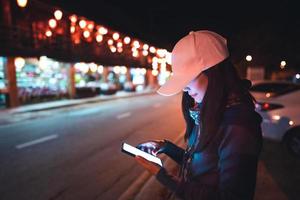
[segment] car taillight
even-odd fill
[[[257,102],[256,105],[256,109],[260,111],[269,111],[285,107],[283,105],[271,103],[261,102]]]

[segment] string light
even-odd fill
[[[79,25],[81,29],[82,27],[82,29],[86,27],[87,24],[85,20],[80,20]]]
[[[51,37],[52,36],[52,32],[49,30],[47,30],[45,34],[47,37]]]
[[[73,33],[74,33],[76,29],[75,30],[75,26],[71,26],[70,28],[70,32]]]
[[[98,30],[99,33],[103,35],[107,34],[108,32],[108,30],[106,28],[102,27],[101,26]]]
[[[136,40],[133,42],[133,46],[136,48],[139,48],[140,46],[139,42]]]
[[[124,43],[127,44],[129,44],[131,40],[130,37],[126,36],[124,39]]]
[[[71,17],[69,18],[72,23],[76,23],[77,21],[77,16],[75,15],[71,15],[73,16],[69,16]]]
[[[154,54],[155,52],[156,54],[156,50],[155,47],[151,46],[149,50],[150,50],[150,52]]]
[[[113,35],[113,39],[116,40],[118,40],[120,36],[118,33],[114,33]]]
[[[56,20],[61,20],[63,15],[63,14],[61,10],[57,10],[54,12],[54,16]]]
[[[99,34],[99,35],[96,36],[96,41],[100,43],[103,39],[103,36]]]
[[[112,53],[115,53],[117,49],[115,48],[117,47],[111,46],[110,45],[110,49]]]
[[[159,65],[166,69],[166,64],[171,64],[171,53],[164,49],[157,49],[153,46],[150,47],[148,44],[142,44],[137,40],[132,41],[128,35],[121,40],[119,32],[114,32],[111,36],[113,38],[107,39],[107,43],[109,48],[112,53],[118,52],[120,53],[124,51],[123,46],[131,43],[132,48],[131,49],[133,57],[139,57],[140,52],[144,56],[148,56],[150,52],[153,54],[158,53],[155,55],[159,57],[147,57],[147,62],[152,65],[153,70],[157,71],[152,71],[155,75],[158,71],[157,70]],[[89,21],[83,18],[79,19],[76,15],[70,15],[69,19],[71,22],[70,27],[70,31],[72,34],[72,41],[76,44],[80,44],[81,33],[86,40],[86,41],[91,42],[93,38],[99,43],[105,39],[104,36],[109,32],[107,28],[96,24],[96,33],[93,32],[95,25],[94,21]],[[45,33],[46,37],[50,37],[54,34],[51,30],[57,27],[58,23],[57,21],[61,20],[63,16],[63,12],[58,9],[54,11],[54,18],[49,20],[48,23],[50,28]],[[93,64],[93,69],[90,71],[97,71],[99,67],[96,69]],[[58,29],[54,32],[58,34]],[[142,46],[141,52],[138,50]],[[80,29],[75,26],[79,25]],[[117,43],[114,46],[114,41]],[[75,34],[76,30],[78,32]],[[79,23],[77,24],[78,19]]]
[[[55,28],[57,25],[57,23],[55,19],[50,19],[48,23],[51,28]]]
[[[90,37],[90,32],[87,30],[83,32],[83,36],[86,38]]]
[[[147,56],[148,55],[148,51],[147,50],[143,50],[143,52],[142,52],[144,56]]]
[[[144,44],[143,47],[144,50],[148,50],[149,49],[149,45],[148,44]]]
[[[107,41],[108,45],[113,45],[113,41],[114,40],[110,39]]]
[[[117,45],[117,47],[122,47],[123,45],[123,43],[122,42],[118,42]]]

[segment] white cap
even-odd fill
[[[179,93],[180,91],[203,71],[211,67],[212,67],[226,59],[229,55],[227,47],[227,43],[226,39],[217,33],[205,30],[193,32],[192,30],[189,34],[178,41],[172,51],[172,72],[173,74],[162,87],[159,88],[157,92],[164,96],[170,96]]]

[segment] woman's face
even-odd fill
[[[183,91],[188,92],[188,93],[197,103],[201,103],[203,99],[207,89],[208,83],[208,79],[206,75],[202,73],[199,75],[186,86],[183,90]]]

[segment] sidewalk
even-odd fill
[[[43,111],[57,109],[65,107],[70,107],[83,104],[94,103],[103,101],[107,101],[117,99],[134,97],[135,96],[139,96],[151,94],[155,94],[156,92],[156,88],[146,88],[145,90],[141,91],[133,92],[119,91],[115,94],[111,95],[101,95],[94,97],[78,99],[70,99],[60,100],[48,102],[38,103],[29,105],[25,105],[15,108],[0,109],[0,125],[4,125],[9,124],[16,122],[21,121],[24,119],[30,118],[31,114],[34,113],[38,113],[39,111]]]

